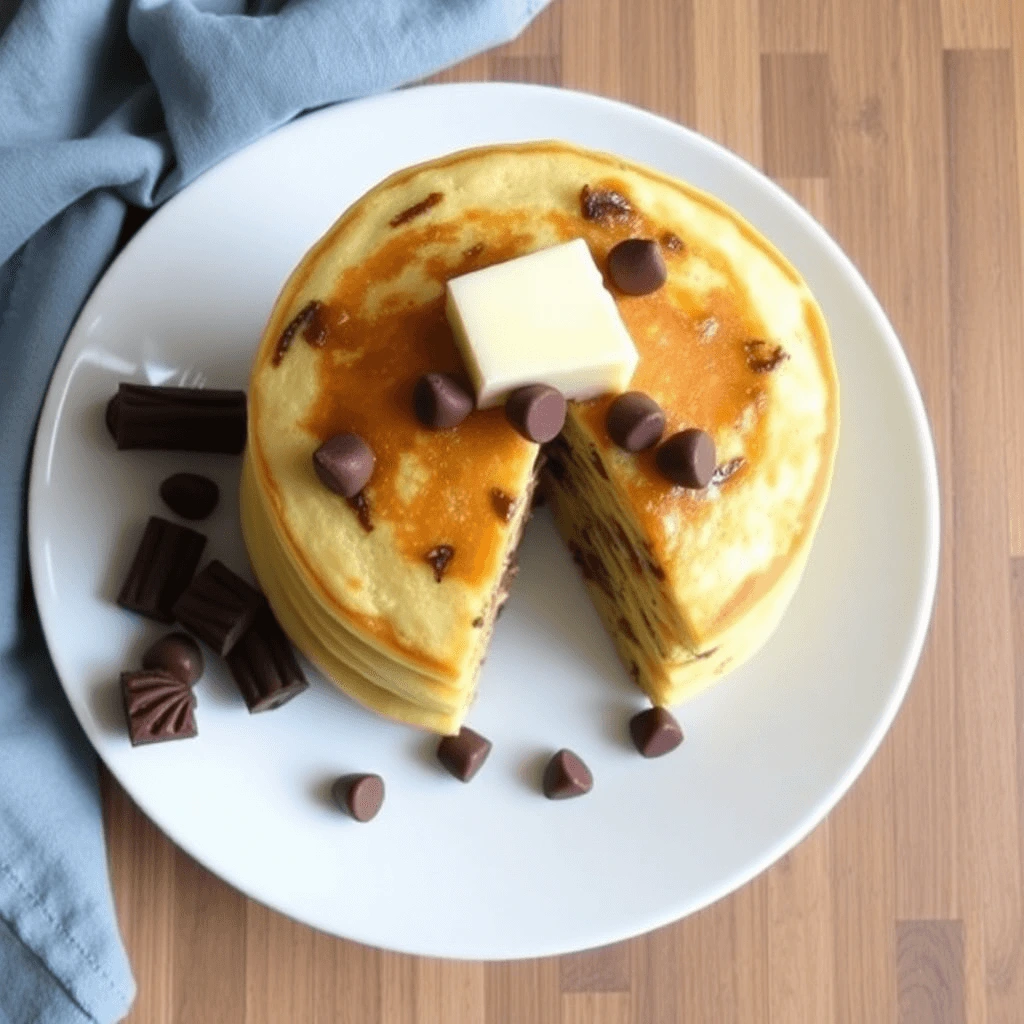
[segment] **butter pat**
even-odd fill
[[[557,388],[566,398],[585,399],[628,389],[639,356],[610,293],[604,288],[601,275],[584,240],[578,239],[451,279],[447,286],[447,316],[475,389],[478,409],[502,404],[510,392],[522,386],[541,383]]]

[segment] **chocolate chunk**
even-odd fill
[[[705,488],[711,479],[716,467],[715,447],[712,438],[704,431],[694,428],[690,428],[672,435],[656,452],[657,467],[664,476],[673,482],[687,488],[694,489]]]
[[[684,737],[679,723],[667,709],[660,707],[652,707],[632,717],[629,724],[631,736],[638,751],[646,758],[659,757],[677,748],[682,742]]]
[[[553,800],[565,799],[587,794],[593,787],[593,777],[586,765],[576,754],[567,749],[562,749],[552,757],[545,769],[543,779],[543,792],[546,797]]]
[[[664,232],[660,240],[665,249],[671,252],[679,252],[683,250],[685,246],[681,238],[673,232]]]
[[[454,427],[461,423],[473,409],[474,401],[473,397],[457,378],[448,373],[428,373],[419,378],[414,388],[413,397],[414,410],[419,422],[432,429],[446,429]]]
[[[745,460],[741,455],[717,466],[710,480],[711,485],[719,486],[731,478],[745,463]]]
[[[118,605],[160,622],[170,623],[174,621],[173,606],[190,582],[206,543],[205,536],[188,528],[154,516],[149,519],[130,569],[117,598]]]
[[[385,794],[385,785],[381,776],[374,774],[355,774],[339,777],[332,786],[332,796],[340,808],[347,811],[356,821],[367,822],[374,818],[382,806]]]
[[[645,393],[633,391],[624,393],[614,400],[608,410],[606,425],[609,435],[618,446],[629,452],[637,452],[652,447],[661,439],[665,425],[665,416],[658,403]]]
[[[445,736],[440,742],[437,751],[438,760],[451,775],[463,782],[469,782],[478,772],[492,749],[492,743],[484,737],[464,725],[456,736]]]
[[[374,528],[371,515],[369,502],[363,490],[351,497],[347,499],[349,506],[355,511],[360,524],[364,531],[368,533],[372,532]]]
[[[278,366],[289,349],[296,335],[301,331],[307,342],[314,347],[322,347],[326,340],[327,330],[324,314],[324,304],[317,300],[311,300],[292,319],[285,328],[276,345],[272,361],[274,366]],[[343,312],[339,322],[344,322],[349,316]]]
[[[164,480],[160,487],[160,495],[171,510],[184,518],[192,520],[201,520],[209,516],[215,508],[219,500],[219,488],[215,482],[204,476],[192,473],[177,473]]]
[[[614,284],[623,292],[633,295],[644,295],[654,292],[664,284],[667,277],[666,265],[658,243],[651,239],[625,239],[610,250],[608,257],[608,272]]]
[[[228,667],[251,713],[277,708],[309,687],[298,664],[289,641],[268,606],[264,603],[252,624],[227,656]]]
[[[214,559],[197,575],[175,603],[173,613],[178,622],[222,656],[227,655],[238,642],[266,602],[263,595],[219,561]]]
[[[516,507],[516,503],[515,499],[498,488],[492,488],[490,494],[492,507],[498,517],[502,522],[507,523],[511,521]]]
[[[639,644],[639,641],[631,624],[625,617],[620,617],[618,624],[621,632],[625,636],[634,644]]]
[[[125,712],[128,722],[130,740],[133,746],[192,737],[198,734],[194,716],[195,696],[190,686],[169,673],[160,671],[144,670],[122,673],[120,679]]]
[[[117,394],[108,406],[107,423],[119,449],[169,450],[237,454],[243,450],[246,438],[246,397],[243,391],[149,386],[121,383]]]
[[[166,672],[189,686],[194,685],[202,675],[204,670],[204,660],[200,647],[192,637],[181,631],[167,634],[150,646],[143,656],[142,663],[144,669]]]
[[[748,367],[755,372],[760,373],[771,372],[780,364],[789,358],[788,353],[779,345],[772,345],[767,341],[756,339],[745,343],[744,348]]]
[[[478,629],[483,627],[485,623],[485,620],[483,616],[478,616],[471,621],[472,628]]]
[[[325,442],[314,452],[313,459],[314,468],[321,482],[333,492],[350,499],[361,491],[371,477],[375,463],[374,453],[359,435],[352,433],[344,433],[333,436]]]
[[[425,559],[432,567],[436,581],[440,584],[449,564],[452,560],[455,554],[455,549],[451,546],[444,543],[433,548],[425,555]]]
[[[589,185],[584,185],[580,194],[581,211],[584,219],[601,222],[621,222],[629,220],[633,215],[633,207],[627,198],[613,189],[591,189]]]
[[[443,200],[443,193],[433,192],[422,200],[399,213],[389,221],[390,226],[394,228],[402,225],[426,212]]]
[[[615,521],[614,526],[619,543],[625,551],[630,560],[635,574],[641,575],[643,571],[643,566],[639,555],[634,546],[631,542],[624,528],[620,522]]]
[[[535,384],[516,389],[508,396],[505,406],[506,417],[512,426],[526,439],[538,443],[547,443],[559,434],[565,422],[567,406],[564,396],[555,388],[542,384]]]

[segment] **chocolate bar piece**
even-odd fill
[[[250,711],[255,712],[272,709],[280,706],[307,688],[308,684],[296,660],[289,641],[268,606],[264,605],[251,626],[227,657],[229,667]]]
[[[142,670],[121,673],[121,685],[125,711],[128,722],[130,739],[133,746],[176,739],[190,738],[198,734],[194,715],[195,697],[190,685],[167,672],[155,670]]]
[[[174,621],[173,606],[191,581],[206,543],[206,537],[191,529],[155,516],[150,518],[130,569],[117,598],[118,605],[160,622],[170,623]]]
[[[122,382],[106,409],[106,423],[119,449],[169,450],[237,454],[243,450],[246,437],[246,397],[244,391],[145,386]]]
[[[222,656],[226,656],[250,626],[264,601],[263,595],[219,561],[214,559],[191,582],[175,603],[172,610],[176,621]]]

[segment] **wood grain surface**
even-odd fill
[[[934,428],[944,502],[941,576],[931,635],[915,683],[890,735],[848,797],[804,843],[743,890],[685,921],[620,946],[565,958],[492,965],[424,960],[381,952],[321,935],[254,904],[210,875],[161,836],[108,777],[104,783],[111,866],[120,918],[139,984],[134,1024],[323,1024],[665,1024],[677,1022],[807,1024],[1020,1024],[1024,1019],[1024,733],[1024,294],[1020,198],[1024,184],[1024,1],[998,0],[557,0],[518,41],[437,76],[440,81],[499,79],[559,84],[624,99],[695,127],[765,169],[819,218],[858,264],[892,318],[916,370]]]

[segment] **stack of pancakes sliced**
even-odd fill
[[[445,282],[451,277],[576,237],[584,237],[602,270],[611,246],[629,236],[659,239],[669,269],[665,287],[644,297],[613,293],[641,357],[631,388],[654,397],[667,415],[666,433],[697,426],[714,438],[719,466],[712,484],[699,492],[675,486],[658,473],[653,450],[634,454],[615,447],[604,424],[612,395],[571,405],[563,434],[547,447],[544,477],[557,519],[630,673],[656,704],[674,704],[748,658],[774,629],[797,584],[827,497],[838,435],[838,387],[826,327],[819,308],[795,269],[732,210],[687,185],[621,159],[553,142],[494,147],[460,153],[393,175],[354,204],[303,259],[279,297],[255,358],[249,394],[249,436],[242,481],[242,525],[254,569],[282,625],[300,649],[348,694],[383,714],[444,733],[456,732],[474,696],[478,671],[514,569],[514,552],[529,514],[541,453],[508,424],[501,408],[474,412],[454,429],[429,430],[413,414],[412,391],[421,373],[463,370],[445,315]],[[329,436],[359,433],[377,456],[374,474],[358,498],[348,501],[324,487],[313,471],[312,454]]]

